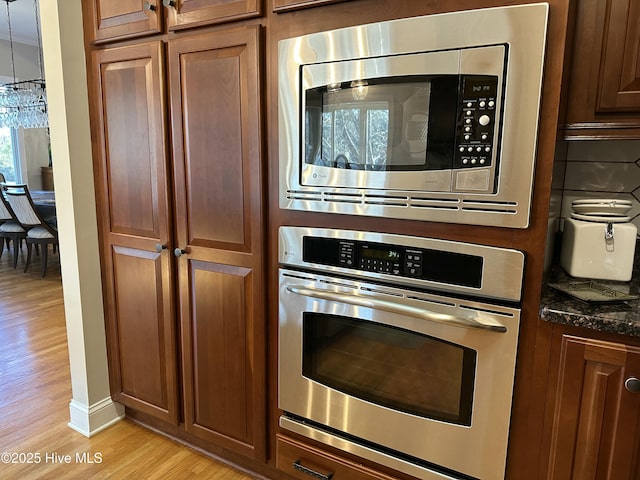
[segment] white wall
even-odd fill
[[[13,45],[15,72],[16,80],[29,80],[36,79],[41,77],[38,60],[38,51],[37,47],[14,42]],[[11,53],[10,42],[5,40],[0,40],[0,76],[7,77],[9,81],[13,81],[13,71],[11,61]]]
[[[70,402],[70,427],[89,437],[124,417],[124,407],[113,402],[110,397],[99,256],[90,130],[85,56],[83,38],[81,0],[40,0],[43,46],[49,96],[49,114],[59,236],[62,277],[73,396]]]
[[[628,214],[640,230],[640,140],[624,140],[612,141],[576,141],[566,142],[566,170],[563,189],[562,212],[562,218],[568,218],[571,213],[571,204],[573,200],[584,198],[612,198],[628,200],[632,202],[633,207]]]

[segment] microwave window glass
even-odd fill
[[[451,168],[452,141],[455,130],[455,109],[457,102],[458,76],[441,76],[436,79],[417,77],[399,77],[346,82],[305,90],[304,156],[306,164],[342,169],[378,171],[405,171]]]
[[[385,325],[342,316],[305,312],[303,316],[303,376],[347,394],[378,405],[427,418],[463,425],[471,425],[471,417],[477,355],[475,351],[468,348],[414,332]]]

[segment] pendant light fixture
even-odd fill
[[[15,70],[13,36],[9,4],[18,0],[3,0],[6,4],[6,14],[9,37],[13,82],[0,85],[0,126],[16,128],[43,128],[48,127],[48,114],[46,88],[43,72],[42,49],[39,25],[39,15],[38,0],[34,0],[34,15],[37,38],[38,58],[38,64],[41,78],[17,82]]]

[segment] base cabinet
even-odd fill
[[[640,476],[640,348],[563,334],[554,340],[560,341],[560,362],[555,401],[555,411],[552,425],[550,459],[546,478],[556,480],[574,479],[587,480],[637,480]]]
[[[278,434],[276,439],[277,457],[277,469],[299,480],[319,479],[324,480],[397,480],[395,478],[361,465],[333,455],[327,452],[320,450],[294,439]]]

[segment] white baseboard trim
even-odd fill
[[[119,421],[125,417],[124,405],[114,402],[110,397],[87,407],[72,399],[69,406],[70,412],[70,418],[69,427],[87,437],[90,437]]]

